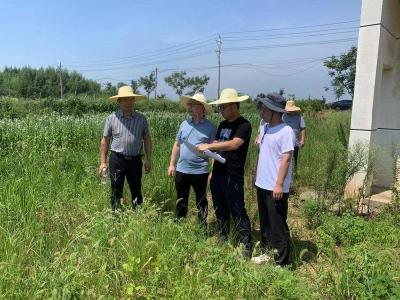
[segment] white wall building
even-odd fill
[[[391,186],[395,180],[393,175],[394,165],[399,164],[400,146],[400,0],[363,0],[360,24],[354,97],[352,113],[351,128],[349,143],[351,149],[356,143],[361,143],[370,147],[376,155],[374,175],[367,185],[367,192],[376,192]],[[346,188],[349,193],[356,193],[363,183],[366,174],[359,173]]]

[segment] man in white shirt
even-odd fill
[[[268,94],[266,98],[260,100],[259,105],[260,116],[265,123],[261,125],[259,139],[259,154],[255,179],[255,183],[257,190],[257,195],[261,232],[261,244],[265,251],[276,249],[277,253],[274,258],[264,254],[252,259],[254,263],[259,264],[274,259],[277,265],[282,266],[288,264],[290,245],[290,236],[287,219],[289,190],[292,178],[292,157],[295,141],[294,133],[291,127],[285,124],[282,120],[282,115],[285,111],[286,100],[280,95],[275,93],[273,94]]]

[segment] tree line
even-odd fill
[[[61,96],[61,83],[64,96],[65,95],[76,95],[81,94],[96,95],[101,94],[101,86],[96,81],[84,78],[81,74],[75,71],[69,71],[65,69],[60,69],[52,67],[42,68],[37,69],[27,66],[21,68],[11,67],[6,67],[1,71],[0,69],[0,96],[5,96],[27,98],[36,98],[59,97]]]
[[[94,96],[111,96],[116,94],[118,88],[127,83],[121,82],[114,85],[110,82],[106,82],[103,87],[98,82],[86,78],[81,74],[76,71],[70,71],[65,69],[50,67],[37,69],[27,66],[21,68],[11,67],[6,67],[0,71],[0,96],[6,96],[20,98],[58,98],[62,95],[80,95],[82,94]],[[354,95],[354,86],[356,66],[357,47],[352,47],[349,51],[337,57],[333,56],[324,61],[324,65],[328,68],[328,73],[331,78],[331,88],[325,87],[326,90],[332,89],[337,99],[347,93],[352,99]],[[172,73],[164,78],[165,83],[173,89],[178,96],[185,94],[193,94],[197,92],[203,92],[209,81],[210,77],[206,74],[199,76],[188,76],[186,71],[181,71]],[[151,72],[149,75],[131,80],[130,84],[135,92],[144,94],[149,98],[152,93],[156,91],[157,83],[155,72]],[[154,98],[165,99],[166,94],[157,94]]]

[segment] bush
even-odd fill
[[[82,116],[89,113],[110,113],[118,109],[118,105],[105,98],[92,97],[82,96],[70,96],[64,99],[51,98],[36,100],[24,100],[13,98],[0,98],[0,118],[22,118],[28,115],[44,115],[50,112],[56,112],[62,115]],[[185,108],[178,102],[167,100],[144,100],[137,103],[135,107],[139,111],[155,111],[184,112]]]
[[[304,210],[304,215],[307,221],[307,225],[309,229],[314,229],[318,227],[322,224],[322,219],[323,215],[324,207],[322,207],[321,203],[314,199],[307,199],[304,203],[303,212]]]

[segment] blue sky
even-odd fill
[[[328,100],[333,100],[332,93],[323,91],[325,86],[330,86],[330,80],[322,63],[322,58],[343,53],[356,43],[362,0],[337,0],[333,1],[307,0],[204,1],[142,1],[71,0],[45,1],[0,0],[0,67],[29,65],[33,67],[62,65],[79,71],[89,78],[96,79],[100,82],[135,79],[147,74],[156,67],[161,71],[159,75],[159,93],[164,93],[173,98],[177,97],[162,79],[173,70],[189,70],[188,75],[200,75],[205,73],[211,77],[205,92],[209,99],[216,97],[217,81],[217,70],[205,68],[217,66],[215,35],[222,34],[222,65],[237,65],[222,67],[221,88],[232,87],[251,95],[273,91],[284,88],[287,94],[295,94],[297,98],[326,96]],[[323,25],[345,22],[341,24]]]

